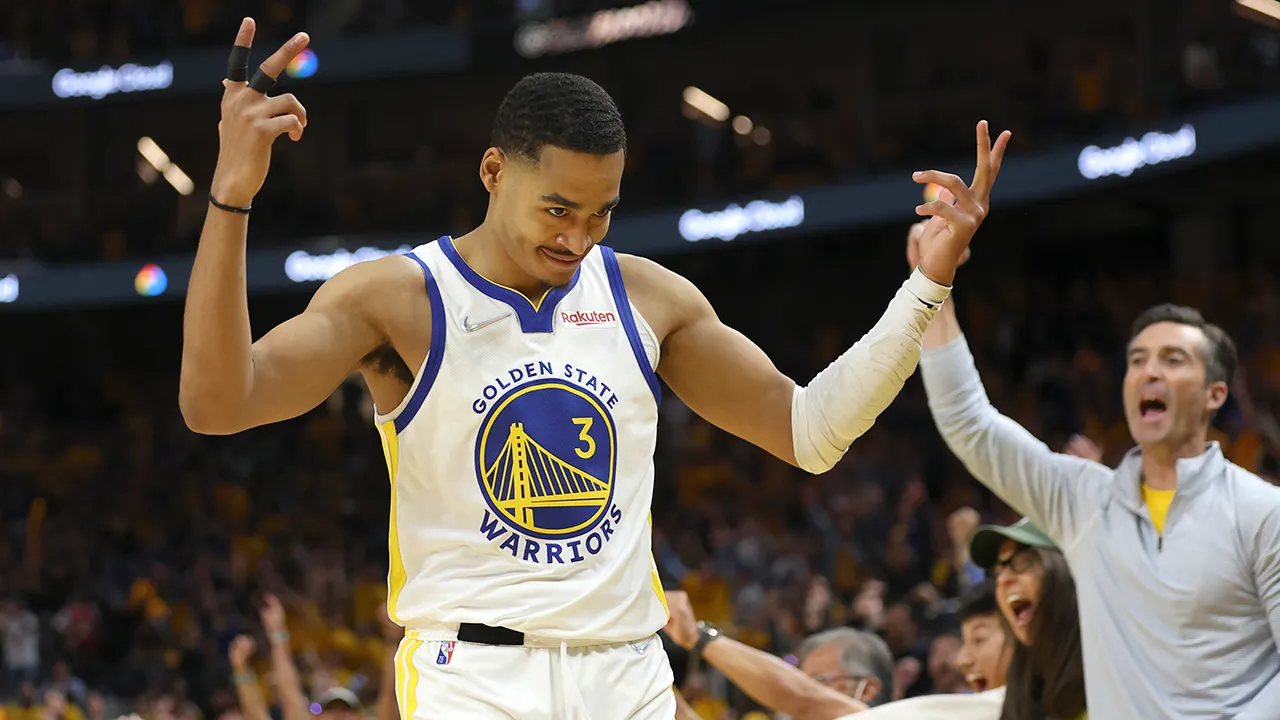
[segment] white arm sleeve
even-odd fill
[[[915,369],[920,358],[922,337],[929,323],[949,294],[950,288],[935,283],[917,269],[899,288],[881,318],[869,332],[805,386],[796,388],[792,402],[792,428],[794,453],[799,467],[816,475],[830,470],[843,456],[853,441],[870,429],[881,412],[892,402]]]

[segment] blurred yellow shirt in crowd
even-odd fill
[[[356,582],[353,594],[354,598],[355,625],[359,626],[367,622],[378,622],[380,617],[384,613],[387,600],[387,584],[384,578],[376,582],[365,579]]]
[[[45,717],[43,705],[35,705],[24,709],[13,705],[0,709],[0,720],[41,720]],[[75,705],[69,702],[59,720],[86,720],[84,713]]]
[[[761,629],[748,626],[738,628],[737,633],[737,640],[747,645],[760,650],[768,651],[771,639],[770,633],[765,629]]]
[[[229,523],[234,523],[244,518],[252,507],[252,501],[245,489],[234,484],[219,482],[213,488],[214,503],[220,518]]]
[[[719,576],[714,575],[708,578],[697,572],[691,572],[686,574],[681,584],[683,590],[687,593],[696,617],[707,622],[723,627],[730,625],[733,618],[733,606],[729,588]]]
[[[699,717],[703,720],[722,720],[728,709],[727,703],[721,699],[704,695],[690,702],[690,706]]]
[[[680,503],[685,507],[694,507],[711,495],[712,491],[729,485],[732,480],[732,470],[725,462],[691,464],[680,467],[677,472],[677,490]]]

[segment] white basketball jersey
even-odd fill
[[[446,237],[414,249],[411,255],[423,267],[432,311],[431,349],[407,397],[394,411],[376,417],[391,477],[389,612],[399,624],[416,629],[448,628],[464,622],[501,626],[544,638],[605,643],[635,640],[655,633],[667,620],[666,603],[651,554],[650,510],[652,498],[659,386],[655,375],[658,347],[654,333],[629,303],[617,262],[610,248],[591,249],[568,286],[552,289],[536,304],[511,289],[491,283],[469,268]]]

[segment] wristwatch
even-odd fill
[[[697,625],[699,632],[699,638],[693,647],[690,651],[691,655],[700,656],[707,645],[721,635],[721,631],[713,625],[704,621],[699,621]]]

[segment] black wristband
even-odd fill
[[[700,656],[703,651],[708,644],[719,637],[720,633],[719,629],[709,623],[701,621],[698,624],[699,638],[690,652],[692,656]]]
[[[210,191],[208,198],[210,203],[216,208],[221,210],[238,214],[248,214],[252,211],[252,206],[238,207],[224,204],[218,201]]]

